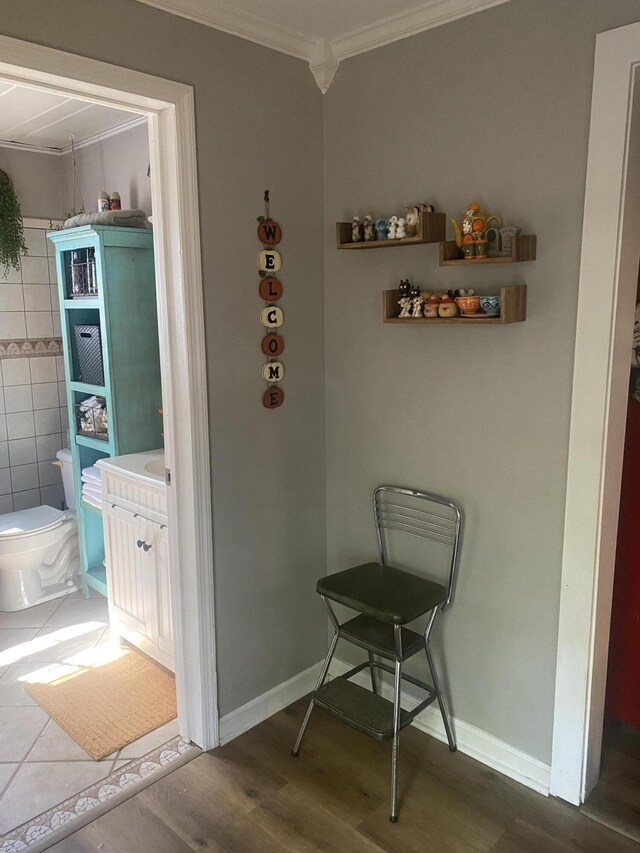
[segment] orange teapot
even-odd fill
[[[501,224],[500,219],[481,210],[476,202],[470,204],[462,219],[461,223],[454,219],[450,220],[454,226],[456,244],[466,259],[479,259],[488,257],[488,250],[487,229],[492,228],[499,228]]]

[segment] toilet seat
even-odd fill
[[[31,536],[37,532],[45,532],[59,527],[67,517],[66,513],[45,505],[40,506],[5,514],[0,515],[0,541],[14,540]]]

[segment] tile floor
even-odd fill
[[[100,761],[95,761],[33,701],[23,688],[27,682],[43,676],[73,671],[103,656],[108,657],[113,646],[109,633],[106,598],[96,595],[85,601],[79,592],[66,597],[15,613],[0,613],[0,836],[102,779],[134,759],[140,758],[177,735],[177,720],[166,724]]]

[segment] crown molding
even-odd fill
[[[315,46],[316,41],[297,31],[280,26],[275,26],[269,21],[259,16],[248,13],[218,0],[139,0],[137,1],[166,12],[184,17],[196,22],[254,42],[264,46],[308,61]]]
[[[138,116],[130,121],[111,129],[101,132],[74,144],[75,150],[87,147],[108,138],[113,137],[132,129],[137,126],[147,122],[147,116]],[[71,145],[67,145],[62,148],[51,148],[3,140],[0,140],[0,148],[4,148],[23,151],[30,153],[46,154],[56,156],[63,156],[71,153],[72,150]]]
[[[509,1],[505,0],[427,0],[412,10],[385,18],[331,39],[313,39],[293,30],[274,25],[261,17],[233,7],[222,0],[137,0],[142,3],[248,40],[307,61],[323,95],[329,87],[340,61]]]
[[[331,43],[338,61],[363,53],[484,10],[510,1],[507,0],[432,0],[415,9],[386,18],[333,39]]]

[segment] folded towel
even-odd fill
[[[101,487],[97,484],[83,484],[82,489],[82,494],[90,494],[98,497],[102,497],[102,491]]]
[[[96,213],[85,213],[74,216],[66,220],[63,225],[63,229],[71,228],[86,225],[103,225],[121,227],[148,228],[146,212],[141,209],[132,209],[130,210],[113,210]]]
[[[91,486],[96,486],[99,488],[102,484],[102,480],[98,480],[94,477],[85,477],[83,473],[82,478],[82,482],[87,483]]]
[[[94,481],[101,482],[101,473],[100,469],[96,466],[92,466],[82,469],[82,479],[87,481],[91,480]]]
[[[82,500],[91,505],[99,509],[102,509],[102,503],[101,499],[83,493]]]

